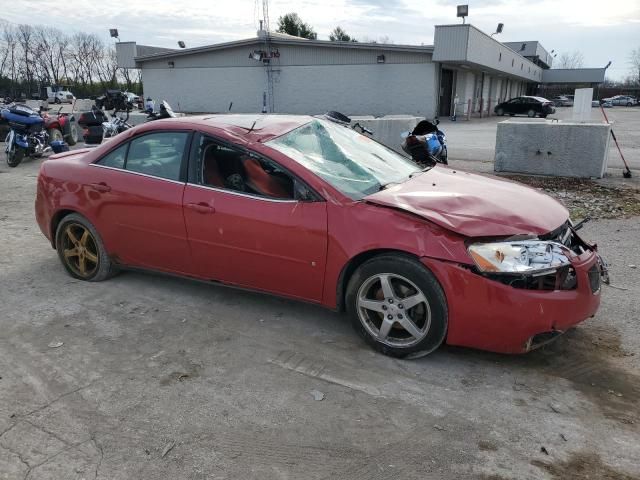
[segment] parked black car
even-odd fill
[[[540,116],[544,119],[547,115],[555,113],[555,107],[551,101],[541,97],[529,96],[520,96],[499,104],[494,108],[494,112],[500,116],[507,114],[512,116],[520,114],[530,117]]]

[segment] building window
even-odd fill
[[[521,70],[523,70],[523,63],[521,63]]]
[[[499,54],[499,61],[501,61],[502,55],[501,51]]]
[[[512,68],[514,65],[515,60],[513,58],[512,60]]]

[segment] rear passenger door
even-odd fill
[[[183,274],[192,274],[192,265],[182,210],[182,198],[186,182],[186,163],[191,131],[156,131],[137,136],[114,149],[91,165],[94,169],[91,183],[87,186],[95,215],[95,223],[110,254],[123,264]]]

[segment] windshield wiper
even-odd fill
[[[389,183],[382,184],[381,183],[377,191],[381,191],[384,190],[388,187],[392,185],[396,185],[400,183],[401,182],[387,182]]]
[[[423,173],[433,168],[434,166],[435,165],[430,165],[417,172],[411,173],[408,178],[412,178],[418,174]]]

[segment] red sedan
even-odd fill
[[[602,264],[594,248],[577,235],[565,208],[551,198],[521,185],[438,166],[427,170],[358,132],[323,118],[303,116],[214,115],[157,121],[131,129],[93,150],[77,150],[53,156],[42,164],[38,180],[35,217],[70,276],[89,281],[105,280],[124,267],[145,268],[264,291],[348,311],[356,330],[377,350],[397,357],[417,357],[434,351],[443,342],[501,352],[525,352],[542,344],[596,313],[599,304]]]

